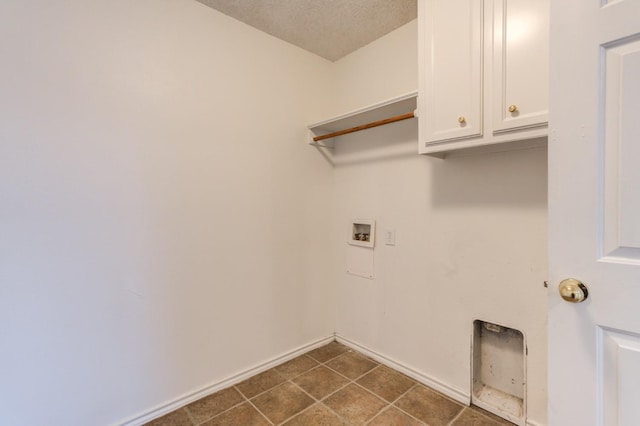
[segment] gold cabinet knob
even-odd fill
[[[508,111],[511,113],[517,112],[518,110],[518,109],[517,105],[513,104],[515,105],[511,105],[508,107]]]
[[[461,124],[465,124],[466,122],[466,118],[464,116],[460,116],[458,119],[458,122]]]
[[[582,302],[587,299],[589,293],[587,287],[583,283],[578,280],[573,278],[569,278],[562,281],[559,286],[559,291],[562,298],[566,301],[573,303],[578,303]]]

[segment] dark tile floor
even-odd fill
[[[435,426],[488,426],[512,424],[475,407],[470,408],[448,398],[402,374],[370,359],[337,342],[333,342],[285,363],[181,408],[147,424],[151,426],[192,426],[196,425],[215,426],[220,425],[247,426],[276,425],[299,426],[367,425],[404,426],[424,425]]]

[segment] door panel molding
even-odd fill
[[[640,407],[637,403],[637,397],[640,393],[640,382],[636,379],[640,374],[640,335],[610,328],[598,326],[596,342],[597,346],[597,390],[599,395],[597,412],[599,425],[634,425],[640,417]],[[624,392],[619,391],[624,388]]]
[[[604,44],[601,48],[601,87],[599,99],[600,107],[603,112],[600,116],[600,137],[603,156],[602,172],[600,172],[602,193],[599,201],[602,218],[602,232],[600,240],[599,255],[602,261],[612,261],[626,263],[640,264],[640,223],[637,219],[640,215],[640,205],[637,201],[640,184],[640,170],[637,166],[637,161],[640,156],[640,119],[640,83],[637,77],[640,73],[640,33]]]

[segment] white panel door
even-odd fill
[[[483,43],[483,0],[427,0],[418,2],[421,23],[420,27],[423,32],[420,37],[419,50],[422,63],[420,67],[424,72],[420,77],[420,142],[427,143],[478,136],[482,136],[482,88],[483,80],[482,65]]]
[[[549,93],[548,89],[549,67],[549,0],[494,0],[493,29],[493,129],[494,133],[545,125],[548,120]]]
[[[549,426],[640,425],[640,0],[551,0],[551,104],[549,152],[549,392]],[[569,303],[559,298],[558,285],[566,277],[578,278],[588,286],[589,296],[583,303]]]

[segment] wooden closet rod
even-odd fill
[[[367,129],[383,125],[412,118],[414,118],[414,112],[404,114],[384,119],[362,125],[339,131],[320,136],[313,137],[313,141],[316,142],[334,137],[343,135]]]

